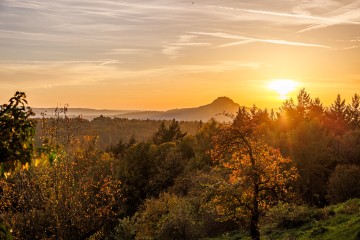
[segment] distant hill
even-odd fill
[[[224,113],[235,114],[238,110],[240,106],[231,99],[227,97],[219,97],[209,104],[197,107],[191,108],[174,109],[166,111],[148,111],[126,110],[101,110],[82,108],[68,108],[67,116],[72,117],[77,116],[81,116],[85,119],[91,120],[96,117],[101,116],[112,117],[143,120],[149,119],[154,120],[168,120],[175,119],[179,121],[207,121],[213,118],[219,121],[229,121],[229,117],[225,116]],[[46,113],[46,117],[53,117],[55,108],[33,108],[37,118],[42,117],[41,113]]]
[[[213,118],[219,121],[228,121],[229,117],[225,116],[224,113],[235,114],[239,109],[240,105],[236,103],[231,99],[227,97],[219,97],[211,103],[203,106],[192,108],[173,109],[166,111],[151,111],[139,112],[123,113],[116,116],[116,117],[132,119],[143,119],[162,120],[166,120],[175,119],[179,121],[194,121],[196,120],[207,121]]]
[[[114,117],[119,114],[122,114],[137,111],[135,110],[105,110],[107,109],[102,110],[83,108],[68,108],[67,115],[69,117],[74,117],[81,116],[85,119],[92,120],[93,118],[101,116],[101,115],[110,117]],[[33,112],[35,113],[35,117],[38,118],[42,117],[42,113],[43,113],[47,114],[44,116],[49,117],[50,117],[54,116],[55,112],[55,108],[32,108]]]

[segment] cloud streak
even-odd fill
[[[213,44],[206,42],[192,42],[198,37],[195,35],[182,35],[177,37],[178,39],[176,42],[167,44],[163,46],[162,53],[168,56],[173,59],[176,59],[179,55],[180,50],[181,50],[187,47],[199,47],[210,46]]]
[[[48,40],[57,41],[65,41],[63,40],[71,41],[75,40],[88,41],[101,42],[106,43],[113,42],[111,41],[98,39],[79,37],[75,36],[57,35],[42,33],[28,32],[20,31],[16,31],[0,29],[0,32],[5,33],[7,33],[17,35],[25,35],[30,36],[41,37],[44,39],[42,40],[50,41]]]
[[[155,78],[159,78],[165,75],[167,76],[180,74],[215,73],[220,73],[242,69],[258,69],[263,65],[259,62],[221,61],[209,64],[187,65],[178,64],[157,68],[138,70],[131,70],[119,66],[119,61],[108,59],[103,60],[89,61],[78,60],[70,61],[0,61],[0,88],[17,87],[20,83],[24,87],[32,89],[37,88],[67,86],[83,86],[104,84],[109,81],[115,81],[118,85],[127,84],[143,83],[141,79]]]
[[[282,18],[295,19],[296,21],[281,22],[284,24],[288,24],[305,25],[310,24],[312,25],[296,32],[300,33],[313,30],[327,27],[340,24],[356,25],[360,25],[360,10],[359,12],[360,5],[359,1],[355,1],[345,6],[339,8],[334,11],[330,15],[325,17],[321,16],[316,16],[309,14],[311,13],[303,14],[292,13],[273,11],[268,11],[255,9],[233,8],[235,7],[217,6],[212,5],[206,6],[209,8],[220,9],[228,11],[234,11],[264,16]],[[276,21],[276,18],[268,18],[267,21]],[[241,18],[246,19],[244,16]]]
[[[204,35],[209,36],[222,38],[229,39],[237,39],[241,41],[239,41],[228,43],[217,46],[218,47],[229,47],[239,45],[247,44],[255,42],[269,43],[273,44],[286,45],[294,46],[307,47],[330,48],[331,47],[319,44],[307,43],[290,41],[277,39],[264,39],[248,37],[218,32],[214,33],[210,32],[192,32],[192,34]]]

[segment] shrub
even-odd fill
[[[320,218],[321,214],[319,210],[310,207],[306,205],[298,205],[290,203],[279,203],[278,205],[270,209],[266,216],[267,220],[276,225],[276,227],[283,228],[287,229],[297,227],[316,219]]]
[[[57,152],[55,161],[51,163],[46,154],[34,160],[32,164],[15,170],[5,179],[0,179],[0,212],[5,222],[13,231],[14,239],[84,239],[104,227],[109,225],[116,215],[123,201],[120,189],[120,182],[111,176],[113,161],[108,155],[102,154],[91,148],[92,144],[87,147],[83,146],[73,153]]]
[[[157,199],[148,199],[142,207],[133,218],[134,224],[135,222],[136,235],[135,239],[197,239],[204,236],[202,225],[202,223],[197,217],[196,210],[194,206],[188,198],[180,197],[170,194],[164,193]]]

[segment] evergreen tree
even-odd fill
[[[167,127],[166,127],[164,122],[162,122],[158,130],[153,136],[153,142],[158,145],[163,144],[161,143],[176,141],[181,140],[186,134],[187,133],[182,133],[180,127],[179,122],[174,119],[173,119],[169,126]]]

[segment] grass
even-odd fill
[[[300,226],[292,228],[281,228],[276,226],[276,224],[269,222],[263,225],[261,231],[261,240],[268,240],[280,239],[285,240],[304,240],[308,239],[325,240],[360,240],[360,199],[353,199],[343,203],[330,206],[323,209],[317,209],[319,214],[308,222]],[[245,239],[243,240],[251,239],[248,233],[244,231],[235,231],[216,238],[210,238],[207,240],[226,240]]]

